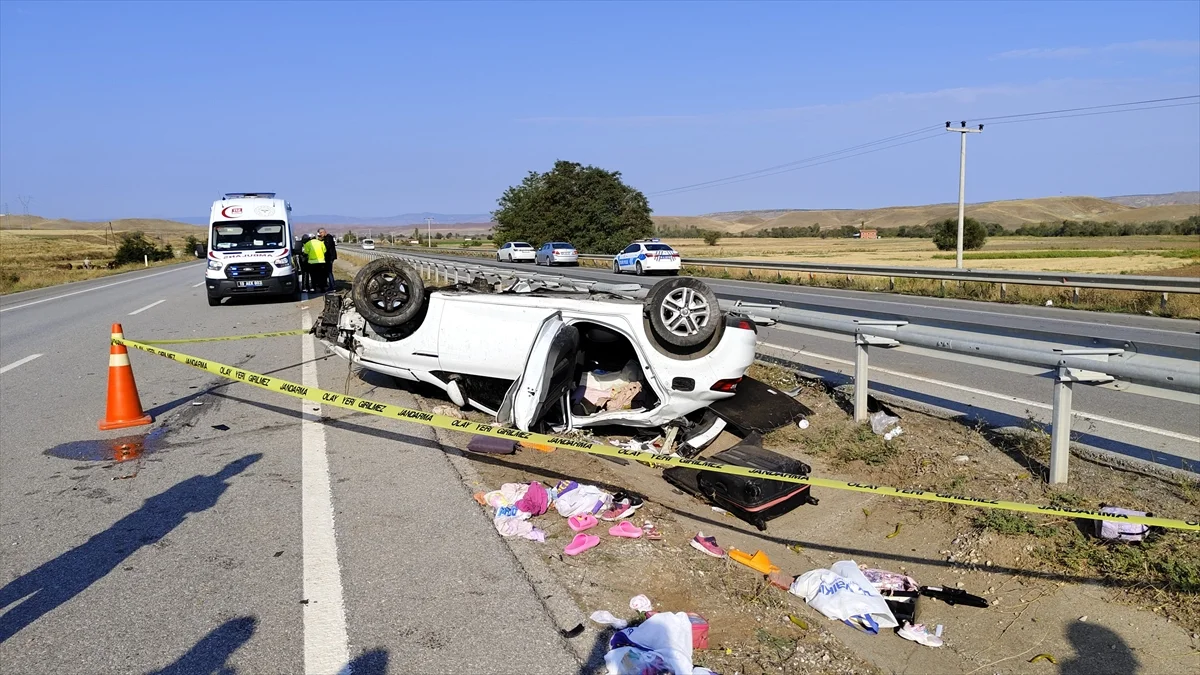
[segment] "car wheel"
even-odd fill
[[[615,274],[621,274],[621,270],[618,261],[614,260],[612,266],[612,272]]]
[[[635,264],[635,274],[638,276],[644,276],[645,272],[642,265],[640,261]]]
[[[208,306],[219,306],[221,302],[222,298],[216,297],[208,296]]]
[[[425,296],[423,283],[418,273],[408,264],[392,258],[379,258],[368,263],[359,270],[355,277],[351,294],[354,305],[360,315],[370,323],[389,328],[401,326],[415,317],[421,311]]]
[[[695,278],[685,277],[666,280],[654,285],[644,303],[654,334],[660,340],[675,347],[691,347],[699,345],[710,339],[717,329],[721,314],[717,298],[707,285]]]

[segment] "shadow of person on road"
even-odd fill
[[[1060,675],[1125,675],[1139,671],[1140,663],[1130,648],[1118,634],[1110,629],[1096,624],[1077,621],[1070,625],[1066,632],[1068,640],[1076,652],[1075,658],[1064,661],[1059,668]]]
[[[226,622],[209,633],[178,659],[161,670],[153,671],[147,675],[221,675],[236,673],[235,669],[227,664],[229,657],[252,637],[257,626],[257,619],[253,617],[239,617]]]
[[[341,672],[348,672],[352,675],[387,675],[389,658],[389,652],[382,648],[377,648],[366,652],[351,660],[346,668]]]
[[[610,627],[605,627],[597,632],[594,642],[585,662],[581,664],[578,675],[596,675],[606,672],[606,667],[604,658],[609,650],[610,640],[616,631]]]
[[[0,589],[0,609],[17,603],[0,616],[0,644],[42,616],[64,604],[102,578],[140,548],[159,541],[183,521],[188,514],[201,512],[213,507],[229,485],[227,481],[260,459],[263,454],[255,453],[231,462],[215,474],[193,476],[146,500],[141,507],[82,544],[16,579]]]

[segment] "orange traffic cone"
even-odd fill
[[[152,424],[153,418],[144,412],[141,405],[126,346],[113,343],[110,350],[107,402],[107,410],[105,419],[99,421],[99,430],[106,430]],[[123,339],[123,330],[121,324],[112,324],[112,337]]]

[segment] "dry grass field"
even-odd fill
[[[714,230],[727,233],[751,233],[770,228],[820,225],[822,229],[834,229],[845,225],[873,228],[921,225],[957,216],[957,204],[888,207],[872,209],[764,210],[716,213],[699,216],[655,216],[654,221],[661,230],[692,228]],[[966,215],[981,221],[997,223],[1007,228],[1016,228],[1022,225],[1066,220],[1085,221],[1111,221],[1123,223],[1139,223],[1159,220],[1180,221],[1194,215],[1200,215],[1200,204],[1176,204],[1138,208],[1094,197],[1049,197],[1045,198],[998,201],[966,205]]]
[[[964,266],[968,268],[1105,273],[1153,274],[1185,265],[1190,261],[1200,260],[1200,237],[1176,235],[1101,237],[992,237],[980,251],[966,252]],[[873,240],[800,238],[724,238],[715,246],[709,246],[699,239],[671,239],[667,241],[687,258],[712,258],[899,266],[954,267],[953,252],[938,251],[929,239],[907,239],[893,238]]]
[[[110,270],[106,268],[117,246],[117,236],[98,229],[0,229],[0,294],[27,290],[110,275],[143,267],[138,264]],[[145,228],[146,235],[161,246],[170,242],[179,256],[174,262],[182,262],[193,259],[188,251],[182,250],[186,230],[156,231]],[[81,269],[85,260],[90,262],[92,269]],[[171,260],[150,265],[172,264]],[[203,234],[202,227],[193,229]]]

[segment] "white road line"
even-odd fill
[[[938,386],[1007,401],[1031,407],[1047,410],[1052,410],[1054,406],[1035,401],[924,377],[872,366],[868,367],[872,371],[931,384]],[[1200,443],[1200,437],[1148,426],[1077,410],[1072,410],[1072,416],[1077,418],[1096,421],[1195,443]],[[841,364],[853,366],[852,361],[769,343],[759,343],[764,346]]]
[[[0,308],[0,313],[15,310],[84,293],[92,291],[141,280],[179,271],[183,269],[191,269],[191,265],[181,265],[180,267],[162,272],[141,276],[112,283],[63,294],[10,307]]]
[[[142,312],[165,302],[165,298],[133,311],[129,313],[130,316],[138,314]]]
[[[203,286],[206,282],[207,281],[202,281],[198,283],[191,286],[191,288],[195,288],[201,286]]]
[[[304,399],[301,427],[302,463],[302,530],[303,586],[304,671],[308,675],[329,675],[346,672],[349,660],[348,643],[340,569],[338,558],[326,442],[319,403]],[[302,341],[302,382],[305,387],[318,388],[313,337],[306,335]],[[303,313],[302,327],[307,330],[312,326],[311,315]]]
[[[2,367],[0,367],[0,374],[2,374],[34,360],[42,356],[44,354],[33,354]]]

